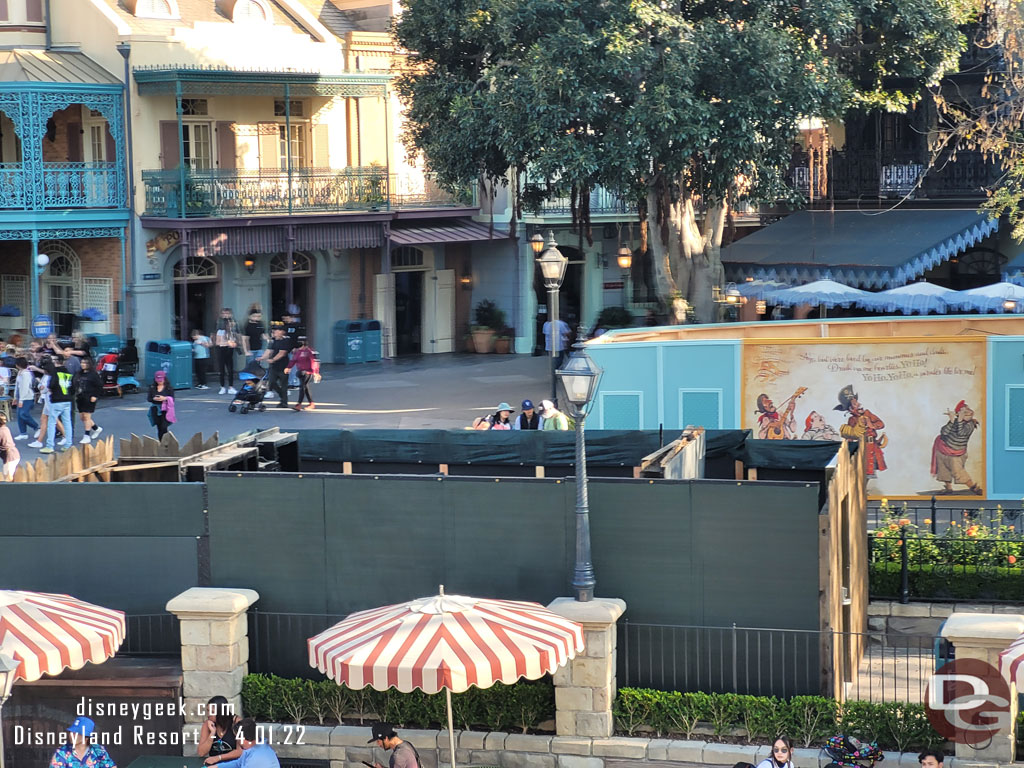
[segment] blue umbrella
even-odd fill
[[[906,314],[920,313],[925,315],[930,311],[945,313],[947,309],[947,299],[955,294],[954,290],[921,281],[869,295],[857,302],[862,307],[890,313],[899,312]]]
[[[972,289],[956,292],[949,297],[946,302],[950,307],[962,310],[972,310],[982,312],[1021,312],[1024,308],[1024,287],[1007,282],[1001,282]]]
[[[828,279],[824,279],[802,285],[769,292],[766,296],[767,301],[776,305],[791,306],[803,305],[822,306],[829,308],[837,306],[847,307],[869,295],[869,293]]]
[[[754,300],[764,300],[768,294],[774,291],[789,287],[788,284],[770,280],[756,280],[736,283],[736,289],[742,297]]]

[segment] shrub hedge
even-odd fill
[[[618,691],[613,710],[617,731],[630,735],[653,732],[660,737],[692,738],[699,727],[710,727],[719,738],[740,728],[747,732],[747,739],[768,741],[783,733],[789,735],[799,747],[810,747],[822,744],[831,736],[841,733],[876,742],[883,748],[901,752],[940,747],[945,741],[930,725],[923,704],[848,702],[842,705],[831,699],[817,696],[800,696],[785,700],[772,697],[685,692],[666,692],[647,689],[623,688]]]
[[[329,721],[340,723],[344,721],[363,723],[381,719],[401,727],[426,728],[447,726],[445,695],[429,695],[417,690],[408,694],[390,690],[382,692],[368,688],[353,690],[332,682],[284,678],[273,675],[251,674],[244,678],[242,688],[242,706],[246,715],[264,721],[310,722],[322,725]],[[458,728],[503,731],[516,729],[525,732],[554,717],[554,687],[549,677],[538,681],[522,681],[514,685],[497,684],[487,689],[471,688],[466,692],[452,696],[454,725]]]
[[[941,597],[964,600],[983,599],[1017,601],[1024,592],[1024,572],[1020,568],[1004,567],[955,566],[928,564],[918,564],[908,569],[908,583],[910,596],[922,598]],[[899,562],[877,562],[869,564],[869,590],[872,597],[887,598],[898,598],[901,590],[901,567]]]

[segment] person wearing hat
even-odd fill
[[[944,484],[943,494],[954,494],[953,484],[965,485],[970,493],[983,496],[983,491],[966,470],[967,452],[968,442],[979,425],[974,413],[965,400],[960,400],[952,411],[946,411],[947,423],[941,426],[939,434],[933,441],[930,472],[936,479]]]
[[[502,402],[496,409],[495,413],[486,417],[478,418],[474,421],[473,428],[479,430],[512,430],[512,424],[510,418],[515,409],[506,402]]]
[[[552,401],[544,399],[541,403],[543,422],[540,428],[543,430],[554,430],[567,431],[569,428],[567,417],[557,409],[555,407]]]
[[[392,752],[389,762],[389,768],[420,768],[422,764],[418,753],[413,745],[400,739],[391,724],[384,722],[379,722],[372,725],[372,738],[367,742]],[[375,768],[384,768],[379,762],[374,762]]]
[[[90,740],[95,730],[95,723],[88,717],[77,717],[68,729],[70,740],[59,746],[52,757],[49,768],[81,768],[85,766],[92,768],[116,768],[116,765],[103,746]]]
[[[512,430],[537,430],[541,429],[542,420],[538,412],[537,413],[531,400],[525,399],[521,403],[522,411],[520,415],[513,421]]]
[[[282,408],[288,407],[287,372],[289,357],[292,350],[292,343],[286,336],[284,324],[276,320],[272,325],[272,340],[266,351],[262,354],[261,360],[269,362],[269,369],[270,375],[269,388],[278,394],[280,400],[277,407]]]
[[[862,406],[852,384],[841,389],[838,396],[839,404],[832,409],[848,413],[847,423],[840,426],[840,433],[844,438],[855,442],[863,440],[865,447],[865,470],[867,478],[875,478],[879,472],[887,469],[883,451],[887,441],[886,435],[878,433],[885,425],[883,420]]]

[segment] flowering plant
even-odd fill
[[[14,305],[9,304],[0,306],[0,316],[5,317],[18,317],[22,315],[21,309]]]
[[[100,310],[94,307],[90,307],[83,310],[81,314],[82,319],[92,322],[101,322],[107,319],[106,315]]]

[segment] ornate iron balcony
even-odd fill
[[[611,191],[602,187],[597,187],[591,191],[589,202],[591,215],[628,214],[635,211],[626,201]],[[546,199],[541,205],[538,211],[539,215],[548,215],[552,216],[561,215],[568,216],[571,212],[571,201],[569,197]]]
[[[0,209],[17,209],[28,210],[82,208],[126,208],[124,174],[117,163],[76,163],[43,163],[40,171],[32,173],[24,163],[0,163]]]
[[[214,217],[224,217],[323,212],[343,210],[365,210],[416,207],[449,207],[472,205],[472,198],[467,190],[456,195],[440,188],[430,175],[388,174],[384,168],[363,167],[343,169],[304,168],[288,171],[273,169],[245,170],[231,169],[187,170],[184,175],[184,194],[182,194],[182,176],[180,170],[157,170],[143,171],[146,205],[144,216],[172,218]]]

